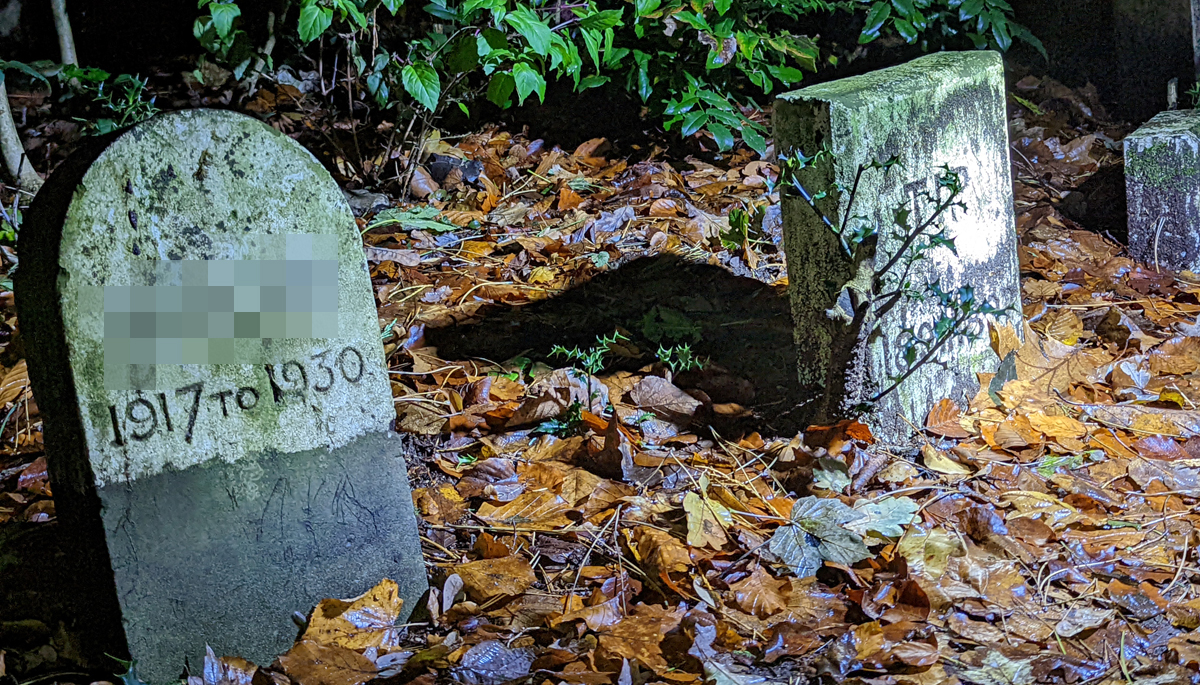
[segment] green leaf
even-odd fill
[[[45,76],[35,69],[27,64],[17,61],[4,61],[0,60],[0,83],[3,83],[3,72],[12,69],[25,74],[48,85],[49,81]],[[103,75],[101,78],[94,79],[83,76],[84,80],[89,80],[93,82],[103,81],[109,77],[108,73],[98,69],[81,69],[74,67],[74,72],[80,75],[84,74]]]
[[[582,79],[576,90],[580,92],[591,88],[598,87],[610,81],[608,76],[592,75]]]
[[[708,131],[713,134],[715,140],[718,145],[720,150],[726,150],[731,149],[734,143],[734,137],[731,131],[726,126],[715,123],[710,123],[708,127]]]
[[[493,75],[488,87],[487,96],[488,100],[495,104],[503,109],[509,107],[511,96],[515,89],[515,82],[511,74],[507,72],[498,72]]]
[[[403,6],[403,0],[381,0],[381,4],[393,15]]]
[[[241,15],[241,9],[234,3],[222,4],[214,3],[209,6],[209,10],[213,20],[214,26],[218,34],[223,38],[229,36],[232,30],[232,26],[234,19]]]
[[[429,64],[425,62],[415,62],[404,67],[401,72],[402,82],[406,90],[411,95],[431,112],[436,111],[441,92],[440,78],[436,70]]]
[[[374,216],[367,230],[392,225],[399,225],[405,230],[423,230],[435,233],[444,233],[457,230],[458,226],[436,218],[441,212],[438,208],[430,206],[418,206],[405,209],[395,208],[385,209]]]
[[[599,53],[602,37],[599,32],[585,27],[581,32],[587,51],[599,71],[602,65],[600,60]]]
[[[634,6],[636,17],[643,18],[651,15],[661,6],[661,0],[634,0]]]
[[[862,31],[859,38],[859,43],[862,44],[868,43],[877,38],[881,29],[886,21],[890,16],[892,8],[890,4],[881,1],[875,3],[869,11]]]
[[[787,563],[799,578],[813,575],[820,566],[821,559],[841,564],[849,565],[870,557],[870,553],[861,536],[843,526],[866,516],[836,499],[824,499],[816,497],[805,497],[796,501],[791,513],[791,524],[779,527],[769,543],[769,549]]]
[[[732,5],[732,0],[714,0],[714,7],[720,16],[724,16]]]
[[[582,28],[595,31],[600,31],[622,25],[623,10],[617,9],[611,9],[594,13],[586,16],[580,19],[579,24]]]
[[[308,2],[302,8],[300,12],[298,29],[299,37],[303,43],[308,43],[317,38],[331,26],[333,17],[333,12],[332,8],[321,7],[314,2]]]
[[[525,5],[519,5],[516,10],[506,16],[505,21],[511,25],[515,30],[527,40],[531,49],[540,56],[546,56],[549,52],[553,35],[549,27],[539,18],[535,12]]]
[[[515,63],[513,67],[513,75],[519,104],[523,104],[525,99],[534,92],[538,93],[540,101],[544,101],[546,82],[543,76],[526,63]]]
[[[686,114],[683,119],[683,127],[680,131],[684,137],[690,136],[705,126],[708,122],[708,115],[706,111],[698,109]]]
[[[761,156],[766,155],[767,144],[764,137],[760,134],[751,126],[746,126],[742,131],[742,136],[744,141],[747,145]]]
[[[855,509],[865,514],[865,518],[859,519],[846,524],[846,528],[865,536],[870,531],[885,537],[898,538],[904,534],[904,526],[910,525],[920,506],[909,497],[886,497],[878,501],[862,500],[855,504]]]
[[[894,20],[894,25],[897,31],[905,40],[909,44],[915,43],[919,33],[911,23],[904,19],[898,18]]]

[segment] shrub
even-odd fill
[[[798,20],[825,15],[862,23],[858,43],[869,43],[884,35],[929,49],[951,46],[1007,49],[1015,36],[1037,44],[1027,30],[1012,21],[1012,9],[1005,0],[560,0],[433,0],[419,9],[400,0],[297,0],[285,4],[279,30],[300,51],[320,39],[323,48],[344,50],[363,88],[380,106],[396,109],[401,116],[431,118],[453,104],[469,114],[472,102],[482,96],[504,109],[535,96],[544,101],[548,79],[561,80],[579,92],[611,81],[636,94],[651,115],[661,117],[665,127],[686,136],[702,130],[722,149],[729,149],[738,137],[761,154],[766,148],[767,130],[747,115],[773,92],[796,85],[822,64],[822,46],[814,37],[792,33]],[[198,0],[207,12],[196,21],[194,33],[212,56],[243,78],[256,57],[270,64],[270,54],[256,54],[240,26],[241,12],[236,0]],[[837,55],[825,50],[825,63],[836,63]]]

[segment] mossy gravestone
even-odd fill
[[[387,576],[399,581],[409,611],[427,586],[401,442],[389,429],[394,413],[374,302],[358,233],[345,199],[327,172],[300,145],[255,119],[225,111],[197,110],[167,113],[96,144],[64,163],[38,195],[22,229],[16,295],[35,396],[42,415],[51,479],[61,523],[77,540],[80,588],[86,598],[74,623],[85,662],[114,668],[103,653],[136,658],[140,676],[152,682],[174,680],[187,662],[198,673],[206,647],[266,663],[289,647],[297,632],[291,613],[306,612],[322,598],[356,596]]]
[[[775,147],[780,155],[831,153],[799,172],[798,178],[811,194],[829,193],[816,201],[825,217],[844,218],[859,166],[898,157],[900,164],[886,172],[873,168],[862,175],[851,212],[879,231],[874,268],[880,268],[899,248],[894,212],[907,206],[914,227],[931,214],[931,206],[920,194],[938,195],[937,181],[944,165],[960,176],[965,188],[958,199],[966,206],[942,213],[933,230],[945,226],[956,250],[936,246],[914,265],[907,283],[927,300],[903,298],[880,319],[877,327],[847,349],[843,325],[835,316],[857,271],[834,231],[796,192],[783,194],[784,239],[802,386],[816,399],[808,408],[814,421],[853,415],[855,408],[874,404],[866,416],[879,437],[894,441],[911,435],[911,425],[922,426],[932,404],[947,396],[963,404],[978,390],[976,371],[995,371],[999,362],[990,348],[984,317],[974,317],[964,330],[976,337],[956,336],[889,394],[872,401],[911,368],[904,356],[908,330],[930,340],[942,313],[929,298],[931,283],[948,292],[972,284],[976,300],[1019,313],[1020,298],[1013,199],[1009,167],[1003,66],[999,55],[992,52],[936,53],[900,66],[786,93],[776,101],[774,112]]]
[[[1200,109],[1161,112],[1125,139],[1125,171],[1128,208],[1128,237],[1130,250],[1135,259],[1161,269],[1200,271]]]

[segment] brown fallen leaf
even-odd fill
[[[930,411],[927,417],[925,429],[929,432],[943,437],[959,439],[967,438],[970,434],[960,424],[962,412],[956,403],[948,398],[943,398]]]
[[[217,657],[211,647],[206,646],[206,653],[203,666],[203,685],[250,685],[258,671],[258,667],[253,663],[239,657]]]
[[[684,574],[692,565],[691,556],[686,546],[668,532],[648,527],[640,526],[635,529],[634,536],[639,554],[643,561],[647,571],[651,572],[673,589],[679,591],[674,581],[671,577],[671,573]]]
[[[462,578],[465,591],[473,601],[482,602],[498,597],[519,595],[531,586],[537,579],[528,561],[523,556],[514,555],[506,557],[477,561],[457,566],[454,571]]]
[[[399,642],[399,630],[395,626],[403,604],[397,582],[385,578],[376,586],[364,594],[349,600],[327,599],[321,601],[313,611],[302,639],[326,645],[336,646],[359,651],[372,647],[396,647]]]
[[[637,604],[634,614],[600,631],[597,658],[611,663],[615,660],[618,664],[623,659],[635,660],[659,673],[665,672],[670,666],[663,654],[661,644],[664,637],[678,627],[684,615],[684,609],[667,610],[655,605]]]
[[[757,564],[750,575],[739,581],[730,584],[730,590],[735,604],[745,612],[763,618],[779,613],[787,609],[787,600],[782,589],[790,586],[786,580],[774,578]]]
[[[660,418],[682,427],[690,423],[691,419],[702,404],[697,400],[665,379],[657,376],[647,376],[630,390],[630,400],[638,408],[652,412]]]
[[[279,657],[279,662],[288,676],[301,685],[360,685],[376,677],[377,671],[375,664],[368,658],[352,650],[336,646],[328,646],[309,640],[300,640],[285,654]]]

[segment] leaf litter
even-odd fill
[[[654,334],[677,349],[694,335],[686,318],[655,310],[637,341],[614,339],[592,368],[577,368],[561,359],[445,359],[425,340],[427,331],[486,320],[489,307],[525,307],[646,256],[671,254],[784,288],[773,165],[738,152],[718,167],[694,158],[677,167],[652,152],[639,161],[608,156],[607,141],[593,140],[571,153],[500,130],[425,143],[426,164],[412,179],[415,201],[364,213],[359,222],[377,296],[400,429],[420,436],[429,450],[410,470],[432,590],[403,626],[395,583],[387,579],[358,598],[325,600],[314,609],[293,649],[268,666],[210,653],[193,684],[358,685],[366,682],[485,685],[524,681],[578,685],[841,682],[866,684],[1119,683],[1197,682],[1200,654],[1200,568],[1194,503],[1200,496],[1200,275],[1167,273],[1129,259],[1119,244],[1076,223],[1087,180],[1119,165],[1121,130],[1107,123],[1087,92],[1028,77],[1016,83],[1010,107],[1025,324],[991,331],[1001,370],[980,376],[980,390],[967,407],[938,402],[911,449],[877,444],[864,424],[847,422],[774,437],[720,419],[754,415],[735,378],[713,374],[693,384],[675,358],[641,348]],[[54,518],[37,416],[20,360],[11,360],[0,383],[6,449],[0,462],[0,520],[42,521]],[[471,161],[479,173],[432,173],[444,159]],[[744,234],[728,218],[734,208],[758,217]]]

